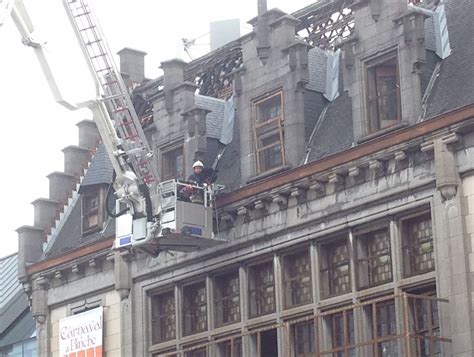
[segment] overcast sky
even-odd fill
[[[0,113],[2,153],[0,180],[0,216],[1,242],[0,257],[13,253],[17,250],[17,234],[14,230],[21,226],[33,224],[33,209],[31,202],[38,198],[48,198],[48,180],[46,176],[55,171],[63,171],[63,154],[61,150],[67,145],[78,145],[78,132],[75,124],[82,119],[91,118],[87,111],[70,112],[55,103],[35,57],[33,50],[22,45],[19,34],[10,17],[0,29]],[[196,47],[191,50],[195,58],[208,48],[209,39],[205,36],[209,31],[209,22],[228,19],[241,18],[241,33],[249,32],[252,28],[246,22],[257,14],[257,0],[224,1],[220,0],[187,0],[161,1],[139,0],[91,0],[110,47],[114,54],[124,47],[130,47],[148,52],[145,64],[147,78],[154,78],[160,75],[159,65],[161,61],[176,57],[189,61],[189,57],[182,51],[181,38],[199,38]],[[73,36],[60,0],[37,1],[25,0],[37,32],[35,37],[44,42],[54,70],[65,97],[73,102],[89,99],[93,92],[85,65],[76,40]],[[268,0],[268,8],[276,7],[287,12],[291,12],[315,2],[314,0]]]

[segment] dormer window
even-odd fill
[[[285,164],[284,146],[284,136],[283,123],[284,125],[283,109],[282,92],[278,92],[257,101],[253,102],[254,120],[254,136],[257,167],[258,175],[272,169],[279,167]]]
[[[396,125],[400,122],[401,118],[400,85],[397,58],[394,54],[369,63],[367,67],[367,96],[369,128],[369,132],[373,133],[386,128]]]
[[[95,232],[101,229],[104,218],[104,207],[103,190],[99,187],[89,187],[83,191],[82,196],[82,234],[85,235]]]

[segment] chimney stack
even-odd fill
[[[145,68],[144,59],[147,54],[146,52],[141,51],[129,48],[125,48],[117,53],[120,58],[120,71],[127,87],[128,88],[134,88],[134,85],[142,83],[145,78]]]

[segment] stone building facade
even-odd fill
[[[219,169],[218,184],[226,186],[215,202],[215,235],[226,242],[216,247],[188,253],[162,252],[156,259],[139,251],[113,251],[114,223],[104,212],[113,171],[90,120],[79,123],[79,145],[65,149],[65,172],[50,174],[50,198],[35,201],[35,227],[20,227],[20,278],[29,294],[41,356],[58,356],[61,319],[103,306],[103,351],[110,356],[261,356],[473,356],[474,346],[473,288],[474,168],[474,68],[470,18],[474,5],[470,0],[420,1],[393,0],[321,1],[290,15],[276,9],[267,10],[264,0],[259,3],[259,15],[250,21],[254,31],[189,64],[176,59],[161,63],[165,75],[155,80],[144,80],[133,92],[133,101],[155,153],[163,179],[188,177],[192,161],[199,159]],[[143,52],[127,49],[120,52],[125,78],[143,79]],[[51,225],[60,207],[60,218]]]

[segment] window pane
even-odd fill
[[[284,272],[285,306],[288,307],[309,303],[312,301],[311,278],[311,270],[309,256],[309,252],[307,251],[302,253],[289,255],[284,258]]]
[[[346,239],[334,243],[328,244],[322,246],[322,261],[323,265],[321,271],[323,284],[327,284],[328,289],[326,295],[335,295],[345,293],[351,290],[349,250],[348,243]]]
[[[261,102],[257,104],[257,115],[256,122],[261,123],[280,116],[282,115],[281,106],[281,95],[280,94],[273,96],[268,99]]]
[[[176,336],[175,305],[174,292],[170,291],[153,297],[152,308],[152,314],[153,316],[152,321],[153,343],[163,342],[175,338]]]
[[[240,294],[239,277],[238,272],[224,276],[216,277],[215,282],[215,292],[216,314],[216,325],[219,326],[240,321]]]
[[[184,333],[187,335],[207,330],[207,315],[206,292],[206,285],[204,282],[185,287],[183,290],[184,310]]]
[[[183,177],[184,167],[184,160],[183,149],[184,148],[180,147],[166,152],[162,155],[163,176],[165,179],[178,178]]]
[[[381,230],[367,233],[357,238],[358,252],[358,258],[357,262],[359,283],[359,288],[364,288],[381,284],[387,282],[392,281],[392,267],[391,260],[390,237],[388,229],[387,228]]]
[[[404,257],[405,275],[411,275],[423,273],[434,270],[434,246],[432,232],[432,223],[430,213],[422,216],[407,220],[403,222],[403,236],[404,248],[403,246]]]
[[[274,281],[273,262],[252,267],[249,270],[249,281],[250,315],[252,317],[259,316],[275,312],[275,290]]]
[[[255,114],[256,116],[254,124],[255,144],[257,163],[259,173],[278,167],[284,164],[283,126],[282,99],[281,92],[255,104]]]
[[[308,356],[312,353],[316,352],[315,343],[315,334],[314,321],[299,323],[293,326],[293,344],[296,357],[301,357]]]
[[[367,90],[368,96],[368,114],[370,122],[370,128],[371,132],[395,125],[400,121],[400,95],[399,80],[396,57],[379,64],[369,67],[367,72],[368,82],[368,86]]]
[[[237,338],[233,340],[229,340],[219,343],[218,346],[218,357],[242,357],[242,342],[241,338]]]

